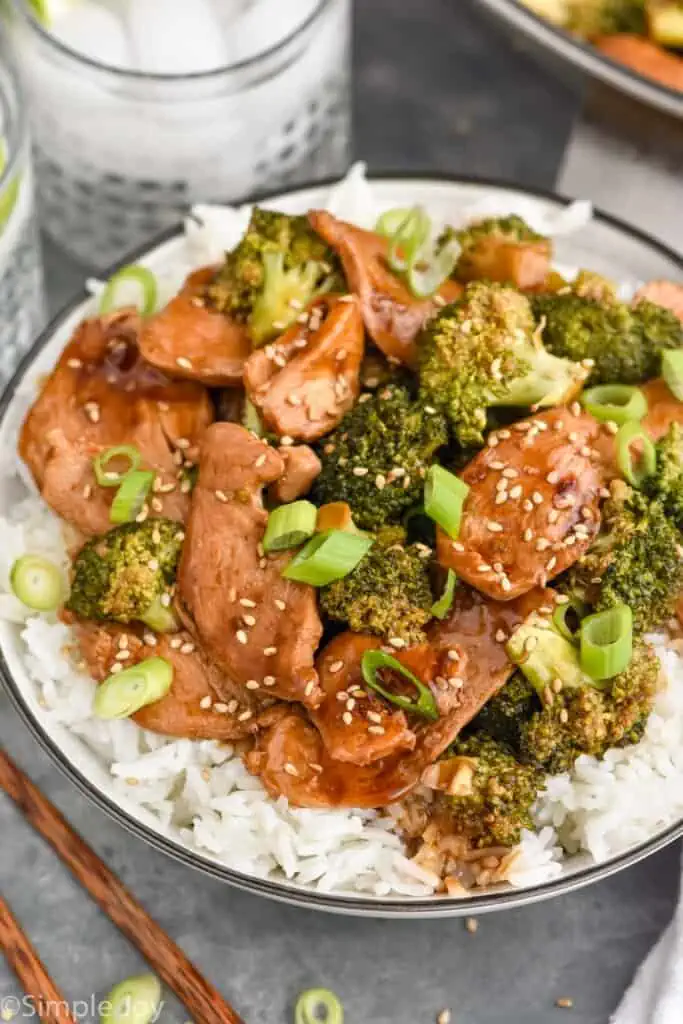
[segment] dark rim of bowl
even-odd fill
[[[683,92],[664,85],[607,56],[595,47],[546,20],[518,0],[474,0],[492,13],[510,20],[513,25],[556,54],[621,92],[677,118],[683,118]]]
[[[3,651],[0,647],[0,678],[14,707],[34,737],[63,773],[98,807],[127,831],[180,863],[214,879],[262,896],[301,907],[350,915],[389,918],[465,916],[521,906],[570,892],[607,877],[655,853],[683,835],[683,818],[646,841],[604,862],[580,868],[570,875],[534,886],[460,898],[436,895],[423,898],[402,898],[344,896],[304,889],[286,881],[274,881],[248,875],[216,862],[137,820],[97,787],[71,763],[28,708],[7,664]],[[566,206],[573,200],[550,190],[528,188],[503,180],[418,170],[409,172],[373,172],[370,180],[445,183],[499,189],[550,201]],[[33,361],[47,345],[60,324],[91,296],[85,289],[55,315],[23,358],[0,398],[0,427],[21,380]],[[642,230],[630,226],[619,219],[596,209],[594,219],[628,235],[666,258],[683,272],[683,257]],[[162,232],[110,268],[105,277],[123,267],[184,232],[182,223]],[[257,195],[252,201],[264,201],[295,196],[310,189],[335,185],[338,177],[304,183],[287,191]]]

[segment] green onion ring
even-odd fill
[[[424,506],[425,514],[436,523],[453,539],[458,538],[464,504],[470,489],[467,484],[454,474],[435,464],[429,468],[426,477],[424,491]]]
[[[135,521],[142,509],[155,479],[155,472],[147,470],[135,470],[128,473],[122,481],[112,503],[110,511],[110,521],[115,524],[120,524]]]
[[[582,620],[580,630],[580,661],[582,670],[594,680],[605,680],[616,676],[627,668],[632,658],[633,642],[632,612],[628,605],[618,605],[612,608],[590,615]]]
[[[19,195],[20,181],[20,175],[17,174],[9,181],[4,189],[0,194],[0,232],[1,234],[14,209]],[[7,143],[4,138],[0,137],[0,175],[4,172],[8,159]]]
[[[380,215],[375,226],[375,232],[387,238],[391,238],[398,230],[402,225],[406,219],[412,212],[412,208],[393,208]]]
[[[436,293],[440,287],[451,275],[455,267],[461,251],[461,246],[456,241],[452,241],[438,249],[428,253],[418,254],[407,270],[407,283],[413,295],[417,298],[422,299],[430,297]]]
[[[577,597],[571,596],[565,603],[559,604],[555,607],[552,618],[552,622],[556,630],[566,639],[577,645],[579,641],[580,623],[586,615],[589,607]],[[579,623],[576,630],[572,630],[567,620],[567,616],[571,611],[575,614]]]
[[[429,688],[393,656],[380,650],[372,649],[365,652],[362,658],[361,669],[364,680],[369,687],[391,703],[402,709],[432,720],[438,719],[439,715],[434,696]],[[417,701],[393,693],[385,688],[377,678],[378,673],[383,667],[398,673],[415,687],[418,695]]]
[[[93,469],[98,484],[103,487],[115,487],[120,485],[128,474],[139,467],[142,457],[138,449],[132,445],[118,445],[99,453],[93,460]],[[114,472],[107,469],[108,463],[117,458],[127,458],[129,462],[127,469],[121,472]]]
[[[656,470],[656,450],[654,444],[640,424],[634,421],[629,421],[621,426],[616,436],[617,458],[617,464],[623,476],[634,488],[641,489],[646,479]],[[633,443],[640,443],[642,447],[639,466],[635,464],[631,450]]]
[[[661,368],[662,376],[670,390],[679,401],[683,401],[683,349],[671,350],[662,352],[662,361]]]
[[[434,602],[431,608],[431,614],[435,617],[441,620],[446,617],[452,606],[456,587],[458,580],[457,576],[453,570],[449,568],[444,589],[442,594],[437,601]]]
[[[641,389],[627,385],[610,384],[596,386],[585,391],[581,397],[581,401],[585,409],[596,419],[601,422],[614,422],[620,425],[630,421],[639,421],[647,414],[648,408],[647,400]]]
[[[27,607],[36,611],[53,611],[60,605],[64,590],[62,574],[60,570],[54,563],[39,555],[27,554],[16,559],[10,570],[9,581],[13,594]]]
[[[301,993],[297,1000],[295,1007],[295,1024],[344,1024],[344,1012],[342,1004],[334,992],[324,988],[308,989]],[[324,1016],[320,1015],[323,1010]]]
[[[341,530],[333,529],[314,535],[292,559],[281,574],[284,578],[320,587],[342,578],[351,573],[366,554],[374,542],[372,537]]]
[[[122,301],[117,295],[120,286],[133,281],[138,286],[142,293],[142,302],[138,307],[143,316],[149,316],[155,311],[158,299],[158,288],[155,275],[147,268],[138,264],[132,264],[121,269],[114,274],[107,283],[101,297],[100,304],[100,314],[106,314],[131,303]]]
[[[157,1019],[161,1000],[161,987],[157,978],[151,973],[128,978],[115,986],[100,1005],[100,1024],[148,1024]]]
[[[388,264],[391,270],[397,273],[402,273],[408,270],[429,236],[430,230],[430,220],[423,208],[416,206],[411,209],[404,220],[390,238],[387,259]]]
[[[142,708],[161,699],[169,692],[173,679],[174,672],[171,663],[160,657],[153,657],[144,660],[120,672],[110,675],[98,686],[93,703],[93,712],[99,719],[110,720],[128,718]]]
[[[263,540],[264,551],[269,552],[286,550],[299,546],[315,533],[318,509],[312,502],[301,500],[277,507],[270,512]]]

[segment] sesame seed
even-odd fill
[[[180,654],[187,655],[193,653],[195,649],[195,645],[189,641],[182,644],[180,648]]]
[[[495,638],[498,643],[506,642],[507,636],[504,630],[498,629],[495,635]]]
[[[566,724],[568,722],[569,716],[568,712],[566,708],[562,708],[559,713],[559,719],[562,724]]]
[[[219,501],[223,503],[227,503],[229,499],[228,498],[224,491],[220,490],[215,490],[214,492],[215,496]]]
[[[578,439],[579,435],[574,431],[568,433],[568,439],[571,443],[575,443]]]
[[[265,687],[271,687],[275,685],[276,681],[275,677],[271,675],[264,676],[263,683]]]
[[[517,484],[510,490],[509,495],[513,500],[515,500],[521,497],[523,492],[522,484]]]
[[[163,593],[160,598],[160,602],[163,607],[170,607],[171,601],[171,597],[169,593]]]
[[[226,709],[229,713],[233,713],[237,710],[239,705],[237,700],[233,698],[227,705]]]
[[[302,402],[301,398],[293,393],[287,394],[287,402],[291,405],[295,407],[301,406]]]
[[[475,934],[478,929],[478,923],[477,919],[472,917],[468,917],[465,922],[465,927],[469,934]]]
[[[243,722],[249,720],[253,714],[251,710],[245,710],[236,717],[238,717],[238,721]]]
[[[570,407],[570,411],[574,416],[578,417],[581,413],[581,408],[580,404],[575,400]]]
[[[110,673],[114,674],[119,672],[123,670],[123,666],[120,662],[116,662],[110,666]]]
[[[291,762],[287,762],[284,766],[285,772],[291,776],[298,777],[299,773],[297,769]]]
[[[355,707],[356,702],[354,698],[351,697],[350,696],[346,702],[346,708],[348,711],[352,711]]]
[[[546,479],[549,484],[554,485],[559,482],[560,476],[557,471],[552,471],[547,474]]]
[[[83,489],[83,496],[87,501],[91,497],[93,488],[91,484],[86,484]]]
[[[363,477],[367,475],[369,471],[367,467],[358,466],[353,468],[352,473],[357,477]]]
[[[245,614],[242,617],[244,623],[249,627],[256,625],[256,619],[253,615],[249,615]]]
[[[226,704],[221,702],[218,702],[213,705],[213,711],[218,714],[226,714],[235,709]],[[230,702],[236,705],[236,702]]]
[[[280,438],[279,443],[280,445],[286,447],[292,446],[294,443],[293,439],[289,435],[284,435]]]
[[[190,446],[190,442],[187,438],[183,437],[178,437],[175,442],[176,447],[182,451],[187,450]]]
[[[534,506],[533,507],[533,502],[526,498],[522,504],[522,508],[526,511],[529,512],[533,510]]]
[[[501,491],[496,494],[495,501],[495,505],[500,505],[506,502],[508,498],[508,495],[506,491]]]
[[[127,660],[130,656],[130,651],[124,648],[119,650],[116,654],[115,657],[117,661],[123,661]]]
[[[277,653],[277,647],[271,646],[272,647],[267,647],[263,649],[264,655],[268,657],[273,656]]]
[[[248,643],[248,638],[246,632],[241,629],[236,632],[236,639],[240,644],[245,645]]]
[[[373,723],[380,724],[382,721],[382,716],[378,713],[368,709],[367,714],[367,719]]]
[[[350,725],[353,720],[353,715],[349,711],[345,711],[342,716],[342,720],[346,725]]]
[[[512,585],[510,581],[507,577],[503,577],[500,582],[501,587],[503,591],[508,592],[512,589]]]
[[[280,599],[275,599],[274,603],[277,608],[281,611],[284,611],[286,608],[286,602]]]
[[[267,459],[266,453],[265,452],[258,456],[258,457],[255,461],[255,468],[259,468],[264,465]]]
[[[455,541],[451,544],[454,550],[461,553],[465,551],[465,547],[460,541]]]
[[[201,709],[205,710],[210,708],[212,704],[212,698],[210,695],[206,695],[200,700],[199,705]]]
[[[478,566],[477,571],[481,573],[486,573],[491,571],[492,567],[487,563],[482,563]]]
[[[400,649],[406,646],[405,640],[399,637],[390,637],[389,640],[389,644],[396,649]]]
[[[154,634],[145,632],[143,635],[143,640],[145,645],[153,647],[157,645],[157,639]]]
[[[502,532],[504,528],[503,525],[495,521],[487,521],[487,528],[490,532],[497,533]]]
[[[551,509],[548,514],[548,523],[552,524],[556,523],[559,518],[559,511],[555,509]]]
[[[524,541],[529,542],[533,539],[534,535],[534,531],[530,528],[526,528],[524,532],[523,537]]]
[[[551,542],[546,538],[539,538],[535,544],[535,550],[539,552],[546,550],[551,546]]]
[[[192,364],[191,360],[186,357],[181,356],[176,358],[176,364],[180,367],[188,370],[192,369]]]
[[[539,491],[534,491],[532,495],[532,501],[537,505],[542,504],[544,500],[542,495]]]
[[[368,732],[375,735],[385,735],[385,728],[381,725],[369,725],[368,728]]]
[[[93,401],[89,401],[84,404],[84,410],[89,420],[94,423],[99,422],[101,413],[99,405]]]
[[[505,464],[498,460],[494,460],[489,463],[490,468],[496,471],[504,470]]]
[[[546,571],[551,572],[555,567],[557,563],[557,558],[553,555],[549,560],[546,566]]]
[[[563,688],[563,681],[559,678],[555,678],[552,683],[552,689],[556,694],[561,692]]]
[[[450,648],[447,653],[447,656],[450,661],[456,662],[460,662],[460,654],[458,650],[454,648]]]
[[[502,476],[508,479],[515,479],[519,475],[518,471],[513,468],[509,467],[502,471]]]
[[[344,663],[342,660],[336,660],[329,665],[329,673],[335,674],[340,671],[343,667]]]
[[[72,369],[77,369],[81,368],[83,364],[81,359],[76,358],[70,358],[67,362],[67,366]]]
[[[509,482],[505,479],[501,479],[497,481],[495,487],[496,491],[500,492],[502,491],[506,491],[509,486]]]
[[[170,641],[170,647],[175,650],[179,649],[182,643],[182,639],[179,637],[173,637]]]

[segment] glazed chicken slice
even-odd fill
[[[486,446],[468,465],[460,476],[471,487],[463,508],[459,537],[455,541],[439,528],[437,532],[437,555],[439,562],[480,591],[498,600],[507,601],[545,584],[573,564],[590,545],[600,526],[599,500],[603,483],[602,455],[593,447],[600,430],[598,423],[576,405],[549,410],[490,435]]]
[[[400,798],[417,785],[426,769],[438,759],[485,704],[504,684],[515,669],[506,654],[505,643],[513,631],[533,611],[551,615],[554,607],[551,592],[537,589],[512,602],[494,602],[467,588],[459,588],[449,618],[429,629],[428,644],[392,653],[435,693],[441,714],[437,721],[414,720],[408,725],[403,714],[385,706],[380,725],[393,729],[396,745],[393,753],[379,760],[349,763],[363,748],[363,732],[367,732],[367,708],[374,699],[359,681],[359,664],[369,638],[344,634],[337,649],[331,643],[321,657],[321,683],[326,693],[326,700],[312,716],[316,726],[299,714],[292,713],[258,736],[254,751],[247,755],[247,767],[261,778],[271,795],[283,795],[295,805],[317,807],[382,807]],[[341,684],[343,694],[355,694],[351,721],[340,725],[327,703]],[[332,664],[343,663],[330,678],[330,657],[339,655]],[[413,751],[408,751],[406,727],[413,735]],[[344,760],[343,727],[350,731]]]
[[[481,238],[467,248],[466,255],[461,256],[457,270],[459,279],[463,281],[483,280],[513,285],[523,291],[531,291],[543,288],[546,284],[551,268],[551,244],[546,238],[532,241],[517,241],[492,235]]]
[[[247,329],[211,307],[204,297],[205,289],[215,275],[217,267],[205,267],[190,274],[180,292],[157,314],[145,320],[141,334],[140,347],[144,358],[151,364],[173,376],[199,381],[208,386],[230,387],[241,383],[245,362],[251,351],[251,345]]]
[[[363,230],[336,218],[326,211],[318,210],[308,214],[313,229],[339,254],[350,289],[359,298],[362,315],[367,331],[379,349],[390,359],[408,365],[415,365],[415,339],[424,323],[440,305],[458,299],[463,287],[451,279],[443,283],[436,297],[421,300],[415,298],[403,282],[391,272],[386,262],[388,243],[382,236]]]
[[[261,726],[273,724],[279,714],[276,703],[237,686],[220,671],[191,640],[188,634],[155,635],[139,627],[75,620],[74,626],[80,652],[89,672],[97,682],[101,682],[120,666],[124,669],[152,657],[161,657],[173,667],[173,681],[168,695],[134,713],[133,719],[141,726],[162,735],[199,739],[230,741],[254,734]]]
[[[275,342],[253,352],[245,363],[244,382],[247,394],[268,428],[280,436],[306,441],[316,440],[333,429],[353,405],[359,394],[359,379],[364,350],[364,331],[358,301],[353,295],[324,297],[317,300],[306,311],[306,319],[296,323]]]
[[[646,300],[670,310],[683,322],[683,284],[664,280],[653,280],[640,288],[634,298],[634,304]]]
[[[281,447],[278,451],[284,462],[284,473],[272,486],[270,492],[274,499],[279,502],[286,503],[291,502],[308,493],[322,468],[321,461],[313,450],[307,444],[287,447]]]
[[[86,535],[105,532],[111,526],[109,512],[116,489],[99,487],[93,472],[93,458],[102,451],[119,444],[134,446],[142,455],[142,467],[156,470],[157,476],[148,509],[151,514],[184,521],[189,505],[183,462],[196,456],[198,442],[214,415],[207,391],[198,384],[173,381],[140,358],[137,342],[141,319],[134,311],[126,310],[82,322],[31,408],[22,427],[19,449],[47,503],[62,517]]]
[[[265,556],[261,546],[267,520],[262,501],[262,489],[280,478],[284,469],[283,459],[268,445],[237,424],[217,423],[206,432],[200,450],[198,481],[195,486],[178,575],[176,599],[180,616],[213,661],[233,680],[248,689],[314,706],[323,698],[313,660],[322,632],[314,587],[285,580],[281,574],[291,557],[289,553]]]

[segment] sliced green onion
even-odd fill
[[[328,989],[318,988],[304,991],[298,998],[295,1008],[295,1024],[344,1024],[344,1013],[342,1004],[334,992]]]
[[[429,236],[431,226],[429,217],[421,207],[417,206],[409,211],[404,219],[390,238],[387,259],[388,265],[394,272],[403,273],[411,266]]]
[[[647,400],[644,394],[639,388],[626,385],[615,384],[597,386],[589,389],[583,393],[581,400],[584,407],[594,418],[601,422],[614,422],[620,425],[630,421],[639,421],[647,414],[648,408]]]
[[[16,597],[28,608],[38,611],[51,611],[57,608],[63,595],[63,579],[60,569],[53,563],[42,556],[28,554],[20,557],[12,565],[9,578],[11,588]]]
[[[458,477],[438,465],[432,465],[427,472],[424,490],[424,509],[427,516],[434,521],[454,540],[458,537],[462,515],[463,507],[469,491],[468,485]]]
[[[404,710],[415,713],[432,720],[436,720],[439,716],[438,710],[434,696],[428,687],[394,657],[380,650],[372,649],[364,653],[361,664],[362,675],[367,685],[391,703]],[[392,692],[385,687],[378,678],[378,673],[383,669],[388,669],[397,673],[413,685],[417,692],[417,699],[414,700]]]
[[[134,521],[139,514],[152,487],[155,476],[154,471],[140,470],[135,470],[128,473],[121,483],[112,503],[110,511],[110,521],[115,524],[119,524]]]
[[[169,692],[173,679],[173,666],[162,657],[152,657],[118,673],[110,675],[98,686],[93,705],[93,711],[97,717],[108,720],[128,718],[143,707],[161,699]]]
[[[258,437],[264,436],[264,427],[259,413],[255,405],[245,396],[242,417],[242,425]]]
[[[656,448],[645,431],[639,423],[630,421],[621,426],[616,436],[617,462],[619,468],[626,481],[636,488],[641,488],[644,482],[656,470]],[[631,449],[636,442],[642,446],[640,451],[636,453],[635,459]]]
[[[161,1001],[161,986],[157,978],[152,973],[128,978],[115,986],[100,1005],[100,1024],[148,1024],[157,1019]]]
[[[385,237],[390,238],[395,234],[407,218],[413,211],[409,208],[393,208],[380,215],[375,226],[375,232]]]
[[[671,391],[679,401],[683,401],[683,349],[664,351],[662,355],[662,376]]]
[[[2,231],[10,216],[16,204],[18,198],[20,185],[20,177],[18,174],[10,180],[0,194],[0,232]],[[0,137],[0,175],[4,172],[8,159],[7,145],[4,139]]]
[[[144,614],[140,616],[140,621],[142,622],[155,632],[159,633],[176,632],[179,628],[179,624],[176,616],[172,608],[163,604],[161,598],[161,594],[154,599],[150,606]]]
[[[132,445],[118,445],[98,454],[93,461],[93,467],[97,483],[103,487],[112,487],[119,486],[127,475],[139,467],[142,456],[138,449]],[[114,459],[128,459],[128,465],[124,470],[116,472],[107,468]]]
[[[407,270],[407,283],[413,295],[417,298],[427,298],[435,294],[443,283],[451,276],[460,255],[461,245],[454,240],[431,252],[418,254]]]
[[[123,268],[113,275],[106,286],[100,300],[100,313],[105,314],[126,305],[137,304],[143,316],[149,316],[155,311],[158,299],[158,289],[155,275],[148,268],[135,264]],[[128,286],[132,283],[137,286],[136,290],[141,292],[141,302],[135,304],[130,298],[131,290]]]
[[[587,606],[584,602],[577,598],[572,596],[565,603],[556,605],[552,618],[552,621],[555,628],[565,639],[569,640],[573,643],[578,643],[579,639],[580,623],[587,613]],[[568,618],[569,613],[576,617],[577,623],[576,629],[573,629]]]
[[[282,573],[284,578],[320,587],[346,576],[353,570],[367,553],[374,542],[372,537],[341,530],[330,530],[314,535],[307,543],[292,559]]]
[[[598,680],[610,679],[626,669],[632,658],[633,641],[632,632],[632,612],[628,605],[619,605],[607,610],[583,618],[580,629],[580,660],[582,669],[593,679]]]
[[[266,529],[263,539],[263,547],[266,552],[286,550],[299,546],[315,533],[318,509],[310,501],[300,500],[275,508],[270,512]]]
[[[439,599],[432,605],[431,610],[432,615],[439,619],[444,619],[452,607],[457,581],[457,576],[453,570],[449,568],[443,593]]]

